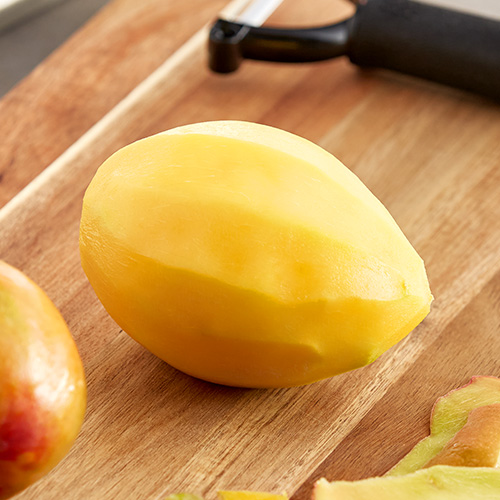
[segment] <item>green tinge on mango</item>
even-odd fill
[[[500,449],[500,403],[476,408],[470,412],[467,422],[436,456],[432,458],[425,464],[425,468],[437,465],[446,465],[476,467],[497,467],[499,463]]]
[[[82,265],[99,299],[116,322],[132,337],[173,366],[196,377],[221,384],[251,387],[276,387],[302,385],[368,364],[409,333],[428,313],[432,299],[423,263],[385,208],[351,172],[329,153],[302,138],[270,127],[242,122],[211,122],[182,127],[133,143],[114,154],[100,167],[86,193],[82,212],[80,244]]]
[[[406,500],[500,500],[500,470],[489,468],[456,467],[448,466],[435,466],[402,476],[393,477],[387,476],[356,481],[338,481],[330,483],[323,478],[316,483],[312,500],[393,500],[397,499]]]
[[[391,476],[396,476],[408,474],[423,468],[442,453],[446,446],[455,439],[455,462],[459,454],[463,465],[469,464],[489,465],[493,454],[499,455],[500,449],[500,440],[496,438],[485,441],[481,436],[483,432],[482,427],[494,425],[496,429],[498,426],[495,422],[500,402],[500,379],[493,377],[482,376],[472,378],[470,383],[438,399],[433,409],[431,417],[431,430],[430,435],[421,441],[394,467],[386,475]],[[469,428],[467,429],[468,420],[474,410],[488,406],[491,411],[486,420],[477,418],[469,423]],[[450,454],[440,456],[446,461],[450,459]],[[462,429],[466,431],[462,438],[459,434]]]

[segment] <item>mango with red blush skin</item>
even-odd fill
[[[43,291],[20,271],[0,260],[0,500],[9,498],[35,482],[46,474],[66,455],[80,430],[86,406],[86,386],[82,363],[75,344],[62,317],[54,305]]]

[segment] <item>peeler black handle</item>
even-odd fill
[[[500,22],[494,20],[407,0],[368,0],[365,4],[359,5],[350,25],[349,45],[347,53],[351,61],[357,65],[385,68],[432,80],[482,94],[500,100]]]
[[[211,29],[209,40],[209,65],[212,70],[219,73],[229,73],[235,71],[240,65],[243,59],[248,59],[283,62],[310,62],[323,60],[347,54],[347,46],[349,39],[349,27],[351,20],[347,20],[337,24],[303,29],[285,29],[266,27],[255,27],[219,19]]]
[[[244,58],[285,62],[308,62],[346,55],[354,63],[360,66],[385,68],[424,78],[479,93],[494,99],[500,99],[500,21],[438,7],[410,0],[365,0],[358,4],[355,16],[338,24],[308,29],[296,29],[258,28],[222,20],[217,21],[211,30],[209,42],[210,67],[217,72],[233,72]]]

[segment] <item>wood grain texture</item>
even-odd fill
[[[224,77],[210,74],[205,66],[204,31],[190,37],[220,7],[217,2],[198,3],[202,15],[186,27],[166,62],[141,85],[126,48],[114,55],[134,74],[120,92],[121,98],[133,87],[131,95],[95,109],[75,134],[59,122],[29,139],[30,123],[24,120],[2,143],[7,152],[19,148],[24,136],[25,156],[16,158],[16,167],[24,181],[17,184],[7,179],[5,201],[49,162],[56,161],[0,210],[0,257],[31,275],[48,293],[69,323],[85,364],[89,388],[89,406],[82,432],[70,454],[50,475],[18,497],[24,499],[160,499],[172,492],[189,491],[214,499],[216,489],[285,490],[297,500],[306,500],[316,477],[355,479],[385,472],[427,432],[431,406],[437,397],[466,382],[473,375],[500,375],[500,109],[490,102],[442,87],[381,72],[361,72],[343,60],[300,66],[248,63],[237,74]],[[83,193],[99,164],[116,149],[134,140],[171,127],[195,121],[231,118],[261,122],[289,130],[319,143],[344,161],[386,205],[426,262],[435,301],[430,315],[412,334],[368,367],[302,388],[264,391],[224,388],[190,378],[156,359],[124,334],[103,311],[81,270],[78,253],[78,227]],[[305,24],[341,15],[344,4],[327,0],[314,0],[314,10],[299,0],[287,0],[272,21],[285,24],[299,20]],[[88,44],[87,67],[91,68],[95,32],[129,29],[131,2],[116,1],[79,35]],[[30,84],[43,103],[47,92],[36,74],[9,96],[1,114],[12,124],[26,107],[21,89]],[[70,70],[74,41],[61,49],[53,71],[69,83],[78,78]],[[86,105],[73,88],[65,98],[77,117]],[[166,56],[152,43],[146,51],[156,52],[151,65],[139,71],[144,76]],[[147,40],[154,40],[171,23],[149,23]],[[147,0],[149,6],[175,5],[181,15],[181,3]],[[51,143],[60,133],[63,143],[46,151],[40,144]],[[108,80],[100,87],[107,100],[110,95]],[[96,74],[84,92],[95,92]],[[49,60],[39,74],[51,76]],[[49,107],[43,112],[49,121],[54,117]],[[77,127],[79,120],[69,120],[69,128]],[[69,145],[95,123],[75,144]],[[100,120],[106,108],[112,111]]]
[[[64,151],[176,50],[202,25],[211,21],[227,2],[226,0],[170,0],[161,2],[156,0],[115,0],[100,12],[62,47],[53,54],[28,77],[0,101],[0,137],[0,207],[4,204]]]

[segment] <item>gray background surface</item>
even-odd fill
[[[0,32],[0,97],[8,91],[75,31],[110,0],[65,0],[41,13]]]

